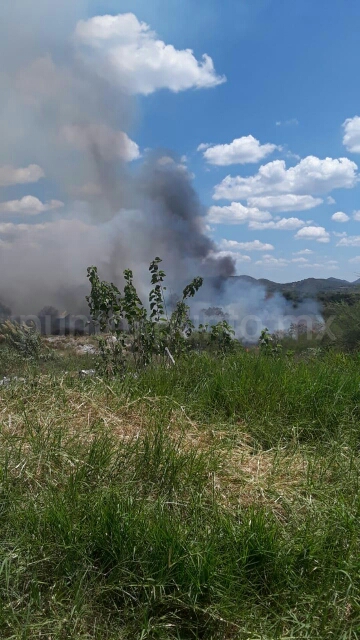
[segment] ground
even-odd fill
[[[333,639],[360,639],[359,470],[360,375],[358,354],[317,353],[306,358],[264,356],[253,351],[224,356],[194,355],[182,359],[173,367],[157,367],[111,379],[98,376],[79,377],[78,369],[95,369],[97,355],[79,352],[80,337],[70,347],[49,345],[56,355],[34,362],[1,354],[2,375],[21,377],[0,388],[0,438],[1,490],[0,636],[4,638],[98,639],[139,638]]]

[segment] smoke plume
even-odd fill
[[[110,73],[102,73],[104,56],[92,64],[97,53],[83,49],[74,37],[76,23],[86,15],[87,2],[64,1],[50,10],[45,0],[30,4],[25,0],[16,0],[0,8],[0,54],[5,64],[0,79],[0,90],[9,97],[1,106],[0,130],[2,141],[0,164],[23,166],[26,161],[45,171],[49,198],[57,197],[59,211],[39,202],[41,184],[23,185],[23,194],[39,194],[37,201],[33,201],[33,211],[48,211],[41,218],[20,217],[0,220],[0,299],[18,313],[34,313],[45,304],[83,313],[86,288],[86,268],[91,264],[98,265],[102,278],[118,280],[126,267],[133,268],[141,290],[146,288],[141,275],[155,255],[161,256],[172,287],[177,288],[188,278],[197,275],[212,276],[217,285],[235,271],[233,259],[218,256],[216,247],[206,234],[203,220],[205,212],[192,185],[187,168],[170,152],[149,152],[139,162],[140,149],[131,137],[135,136],[138,115],[136,99],[127,88],[122,69],[116,71],[116,82]],[[201,82],[218,82],[208,59],[198,73],[203,73]],[[91,35],[92,24],[82,22],[78,31],[83,37]],[[1,200],[14,200],[13,186],[2,189]],[[148,46],[152,46],[153,35],[140,25]],[[138,23],[129,17],[128,26],[136,30]],[[194,65],[194,60],[189,58],[188,63]]]
[[[215,86],[225,81],[224,77],[216,75],[211,57],[205,55],[198,62],[190,49],[179,51],[165,44],[132,14],[116,17],[106,16],[85,21],[89,3],[84,0],[63,0],[59,2],[15,0],[2,3],[0,10],[0,92],[5,97],[0,106],[0,202],[0,301],[16,314],[35,314],[46,305],[74,313],[86,313],[86,268],[93,264],[98,266],[102,278],[119,282],[124,268],[132,268],[141,294],[146,298],[148,265],[156,255],[162,258],[170,292],[178,293],[191,277],[202,275],[206,281],[193,307],[193,314],[200,319],[202,308],[213,305],[222,306],[234,325],[250,315],[259,317],[256,337],[262,327],[275,328],[275,320],[290,310],[279,295],[268,301],[264,290],[228,278],[236,273],[233,259],[220,253],[206,232],[203,207],[192,185],[192,178],[183,162],[168,150],[142,152],[135,141],[139,112],[135,93],[147,95],[160,88],[176,91]],[[120,57],[113,38],[120,33],[122,40]],[[157,56],[157,65],[149,65],[149,56]]]

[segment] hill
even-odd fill
[[[332,277],[324,279],[318,278],[308,278],[298,281],[283,283],[279,283],[266,279],[257,279],[247,275],[242,275],[238,276],[232,276],[232,279],[249,283],[255,285],[265,287],[268,292],[272,293],[277,291],[292,297],[303,298],[315,298],[322,294],[333,292],[340,292],[344,294],[349,293],[360,293],[360,278],[353,282]]]

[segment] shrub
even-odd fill
[[[35,327],[17,323],[8,320],[0,325],[0,334],[4,345],[14,350],[23,357],[32,358],[39,358],[41,349],[41,338]]]

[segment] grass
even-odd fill
[[[123,379],[78,378],[76,369],[93,367],[93,358],[68,354],[37,364],[19,363],[19,374],[27,379],[0,389],[0,638],[19,639],[201,639],[269,640],[274,639],[360,639],[359,444],[360,369],[358,355],[328,354],[304,359],[264,357],[243,352],[217,359],[204,354],[179,361],[173,369],[157,367]],[[4,375],[8,372],[8,355],[0,353]]]

